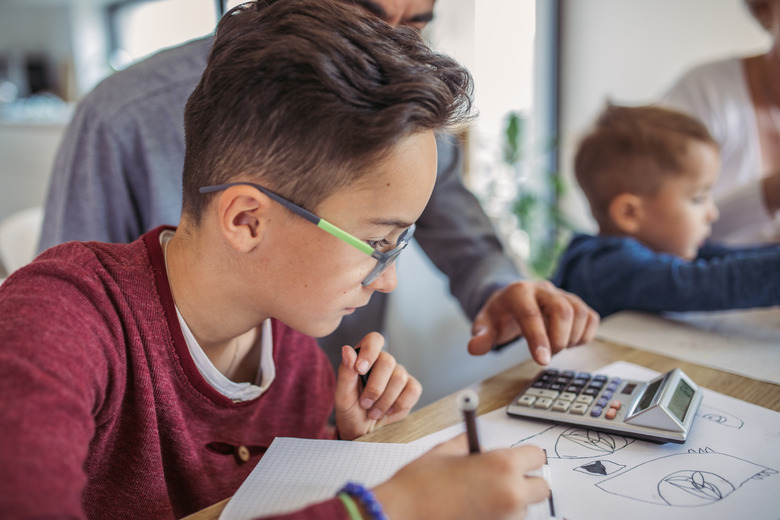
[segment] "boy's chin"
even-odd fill
[[[316,324],[311,324],[304,328],[306,330],[298,329],[301,332],[315,338],[321,338],[329,335],[335,331],[341,323],[342,319],[340,316],[339,318],[332,321],[326,321]]]

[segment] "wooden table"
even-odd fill
[[[550,367],[590,371],[620,360],[643,366],[663,373],[678,366],[700,386],[755,404],[780,412],[780,385],[764,382],[682,361],[650,352],[596,340],[587,346],[570,349],[554,357]],[[370,442],[408,442],[436,432],[461,421],[462,415],[456,403],[455,396],[451,395],[414,412],[402,421],[382,428],[358,439]],[[541,370],[540,366],[529,360],[487,379],[479,384],[480,403],[478,413],[483,414],[507,405]],[[228,499],[188,516],[185,520],[216,520],[227,503]]]

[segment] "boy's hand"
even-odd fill
[[[527,506],[545,499],[549,496],[549,486],[543,477],[530,477],[525,475],[542,466],[545,459],[543,451],[537,447],[529,445],[490,451],[472,455],[468,454],[466,435],[462,434],[453,439],[439,445],[401,469],[388,481],[376,487],[374,491],[388,517],[409,520],[465,520],[485,518],[503,520],[525,518]]]
[[[360,350],[359,356],[352,347],[346,345],[342,347],[342,361],[339,367],[336,386],[335,403],[336,426],[341,439],[351,440],[370,432],[377,427],[397,421],[405,417],[418,401],[423,388],[418,381],[408,373],[404,367],[398,364],[393,356],[383,351],[384,339],[380,334],[373,332],[365,336],[357,346]],[[360,376],[366,374],[371,371],[364,388]]]
[[[481,355],[490,351],[493,347],[510,341],[522,335],[527,341],[533,359],[539,364],[546,365],[553,355],[568,347],[588,343],[594,338],[600,320],[598,314],[574,294],[561,290],[548,281],[531,281],[525,280],[513,283],[493,293],[477,315],[472,326],[472,337],[468,344],[468,351],[474,355]]]

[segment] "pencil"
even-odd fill
[[[476,419],[476,414],[479,402],[478,394],[472,390],[464,390],[459,394],[457,399],[464,416],[469,447],[469,453],[474,454],[480,452],[480,446],[477,432]]]

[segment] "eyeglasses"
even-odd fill
[[[362,286],[369,286],[388,269],[392,266],[401,252],[409,243],[414,233],[415,225],[413,224],[401,234],[395,247],[386,252],[377,250],[364,241],[356,237],[266,188],[250,182],[236,182],[199,188],[199,193],[210,193],[225,190],[233,186],[244,185],[254,187],[283,206],[339,239],[377,260],[377,265],[373,268],[362,282]]]

